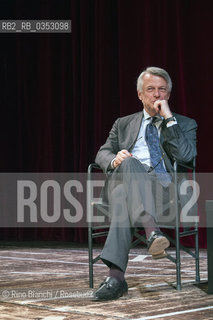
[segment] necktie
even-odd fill
[[[166,187],[170,184],[171,180],[171,177],[166,170],[162,162],[163,158],[160,147],[159,139],[158,135],[158,131],[154,123],[155,123],[158,118],[154,117],[153,117],[151,122],[147,125],[146,129],[145,138],[149,149],[151,162],[152,164],[153,169],[155,172],[158,179],[163,186]]]

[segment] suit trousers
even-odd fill
[[[108,180],[108,197],[110,210],[111,222],[109,231],[101,256],[102,261],[108,266],[115,265],[125,272],[128,262],[128,256],[135,227],[143,227],[142,220],[143,216],[146,212],[146,216],[151,215],[157,222],[158,218],[157,213],[162,217],[170,205],[170,200],[169,188],[164,188],[157,179],[154,172],[148,173],[148,166],[144,165],[138,160],[132,157],[129,157],[124,160],[114,171]]]

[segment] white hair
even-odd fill
[[[139,76],[137,80],[137,90],[138,92],[142,92],[143,86],[143,76],[148,73],[157,76],[162,77],[167,83],[169,92],[171,92],[172,88],[172,81],[168,73],[164,69],[157,67],[147,67]]]

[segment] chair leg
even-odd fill
[[[89,264],[89,284],[90,288],[93,288],[94,284],[93,283],[93,264]]]
[[[180,245],[179,241],[180,241],[179,233],[179,229],[180,228],[176,229],[176,288],[177,290],[181,290],[181,270],[180,253]]]
[[[180,255],[180,236],[179,231],[180,227],[179,222],[180,216],[179,218],[178,201],[178,196],[177,177],[177,164],[175,161],[174,166],[174,179],[175,203],[175,210],[176,224],[175,229],[176,247],[176,288],[177,290],[181,290],[181,272]]]
[[[199,262],[199,240],[198,229],[197,232],[195,235],[195,258],[196,274],[196,282],[200,282],[200,277]]]
[[[89,284],[90,288],[93,288],[93,251],[92,234],[92,229],[90,226],[88,229],[88,242],[89,258]]]

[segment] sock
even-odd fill
[[[146,213],[144,215],[143,213],[142,220],[141,219],[142,223],[142,224],[145,230],[146,236],[147,240],[148,239],[152,231],[158,231],[160,230],[154,219],[150,214]]]
[[[117,279],[118,281],[123,282],[124,280],[124,273],[121,269],[114,265],[111,265],[109,272],[109,277],[112,277]]]

